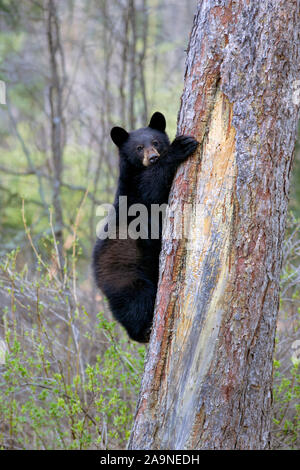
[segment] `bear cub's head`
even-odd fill
[[[155,112],[152,116],[148,127],[142,128],[129,133],[124,129],[120,127],[114,127],[111,131],[111,137],[113,141],[119,149],[121,156],[127,158],[128,161],[135,166],[141,168],[148,167],[156,163],[165,156],[170,144],[169,138],[165,132],[166,122],[164,115],[159,112]]]

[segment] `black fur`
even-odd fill
[[[147,342],[150,335],[158,280],[159,256],[161,245],[161,229],[159,239],[115,239],[97,240],[93,254],[93,263],[96,282],[107,298],[113,315],[125,328],[132,339],[141,342]],[[119,196],[127,196],[128,208],[133,204],[140,203],[148,207],[149,215],[149,238],[151,225],[150,212],[151,204],[167,204],[171,185],[178,166],[196,150],[198,143],[192,136],[177,136],[171,145],[165,130],[166,124],[164,116],[156,111],[152,117],[148,127],[136,130],[129,133],[119,127],[114,127],[111,132],[111,138],[119,148],[120,162],[120,175],[114,204],[118,216],[119,203]],[[117,216],[117,232],[120,227],[119,220]],[[134,218],[128,216],[128,224]]]

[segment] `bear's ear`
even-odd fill
[[[158,130],[162,132],[165,132],[166,125],[166,121],[164,116],[163,114],[159,112],[155,112],[152,116],[149,125],[150,128]]]
[[[120,127],[115,127],[111,129],[111,133],[110,134],[112,139],[115,144],[119,147],[128,139],[129,135],[129,133],[124,129]]]

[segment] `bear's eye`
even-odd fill
[[[154,147],[158,147],[159,146],[159,142],[156,140],[155,139],[152,143]]]
[[[138,152],[139,151],[143,150],[144,146],[142,145],[138,145],[137,148]]]

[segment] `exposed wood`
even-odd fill
[[[230,1],[203,0],[199,3],[189,44],[184,90],[179,118],[178,133],[194,135],[202,144],[197,154],[178,171],[170,198],[170,209],[161,256],[161,271],[154,325],[134,424],[129,444],[129,449],[269,449],[272,396],[272,363],[279,298],[279,281],[291,167],[300,105],[293,98],[293,85],[299,76],[299,0]],[[185,221],[188,238],[176,239],[176,214],[183,212],[184,204],[192,204],[191,216]]]

